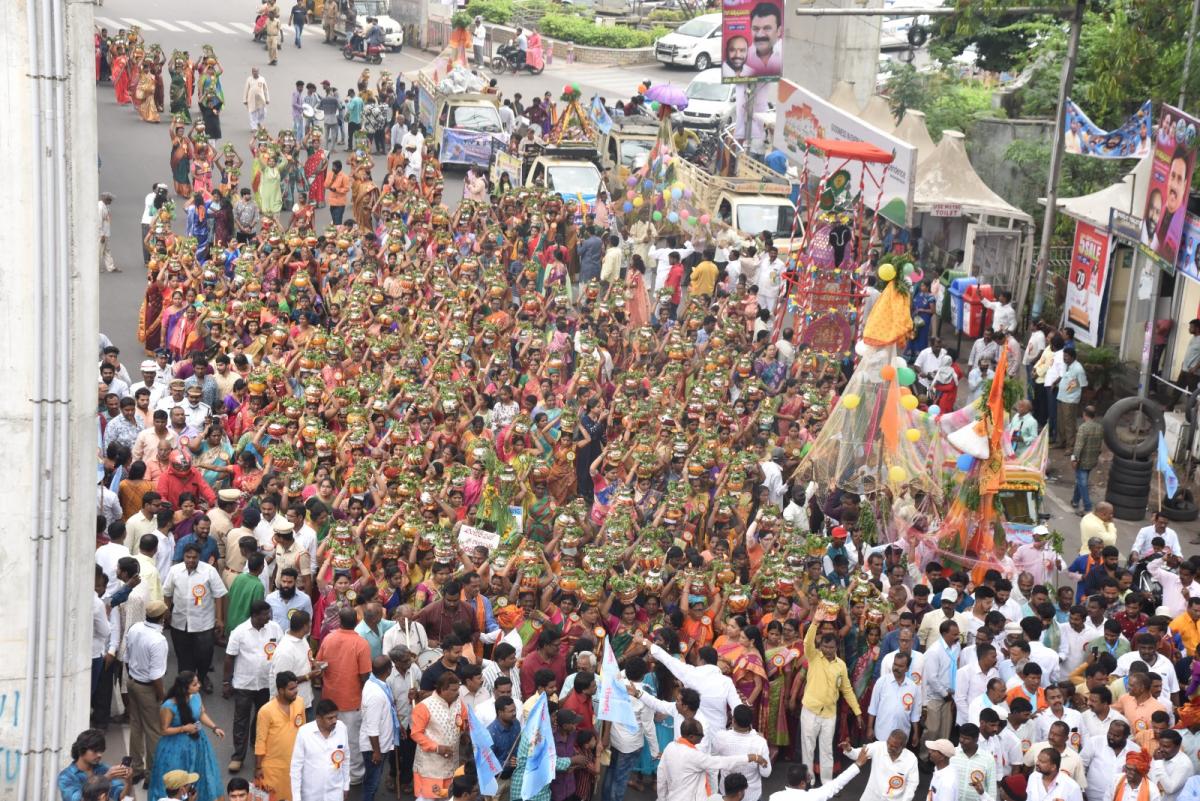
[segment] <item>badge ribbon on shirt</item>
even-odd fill
[[[194,605],[199,606],[202,604],[203,600],[207,593],[206,586],[202,584],[193,586],[191,591],[194,598]]]
[[[345,758],[345,752],[340,747],[332,752],[330,756],[334,770],[339,770],[341,765]]]
[[[264,652],[266,655],[268,661],[271,661],[275,652],[277,648],[277,643],[273,642],[269,642],[264,645]]]

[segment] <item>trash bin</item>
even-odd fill
[[[992,311],[983,306],[982,300],[994,300],[994,295],[991,285],[981,285],[974,283],[963,288],[963,317],[964,325],[958,329],[970,337],[979,337],[987,327],[991,325]]]
[[[951,306],[951,322],[955,329],[963,333],[969,333],[966,328],[966,316],[963,312],[966,305],[964,294],[967,290],[974,287],[979,281],[975,278],[966,276],[950,280],[949,291]]]

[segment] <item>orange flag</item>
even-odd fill
[[[900,394],[897,379],[893,378],[888,381],[888,387],[880,420],[880,427],[884,438],[885,452],[890,455],[895,455],[899,449],[900,426]]]
[[[1005,413],[1003,398],[1004,383],[1007,367],[1007,348],[1002,348],[997,363],[994,377],[986,403],[991,419],[990,429],[988,433],[990,454],[981,472],[981,494],[994,494],[999,490],[1004,480],[1004,471],[1003,436]]]

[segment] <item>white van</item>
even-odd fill
[[[735,111],[735,84],[722,84],[721,67],[714,67],[703,71],[693,78],[685,90],[689,104],[677,115],[678,121],[689,127],[723,127],[733,122]]]
[[[680,25],[675,31],[664,36],[655,42],[655,57],[661,63],[691,66],[700,71],[721,63],[721,46],[722,42],[721,13],[715,13],[696,17]]]

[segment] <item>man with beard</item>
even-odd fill
[[[780,76],[782,69],[782,13],[779,6],[770,2],[760,2],[752,10],[750,16],[750,29],[754,44],[754,52],[748,55],[745,65],[749,74],[757,76]]]
[[[725,59],[722,72],[722,77],[747,77],[750,73],[745,70],[749,47],[747,39],[743,36],[733,36],[725,44]]]
[[[288,626],[288,621],[292,618],[296,611],[303,611],[311,617],[313,611],[311,599],[305,594],[297,591],[297,584],[299,580],[299,573],[295,567],[287,567],[280,571],[275,590],[265,597],[271,608],[274,621],[286,630]]]
[[[1158,226],[1161,219],[1163,201],[1161,189],[1153,189],[1148,196],[1144,217],[1142,236],[1142,243],[1154,249],[1158,248]]]
[[[1066,773],[1060,770],[1061,756],[1058,751],[1051,747],[1045,747],[1037,753],[1034,762],[1035,771],[1030,777],[1027,789],[1027,801],[1082,801],[1082,794],[1078,784]]]
[[[1160,256],[1166,257],[1173,261],[1180,245],[1189,190],[1190,169],[1185,149],[1178,148],[1170,161],[1166,187],[1166,196],[1163,213],[1158,225],[1156,250]]]
[[[1114,720],[1104,735],[1092,737],[1084,743],[1081,753],[1081,757],[1086,771],[1086,796],[1089,801],[1103,801],[1107,798],[1111,798],[1112,789],[1120,774],[1129,753],[1142,751],[1130,738],[1130,725],[1124,721]]]

